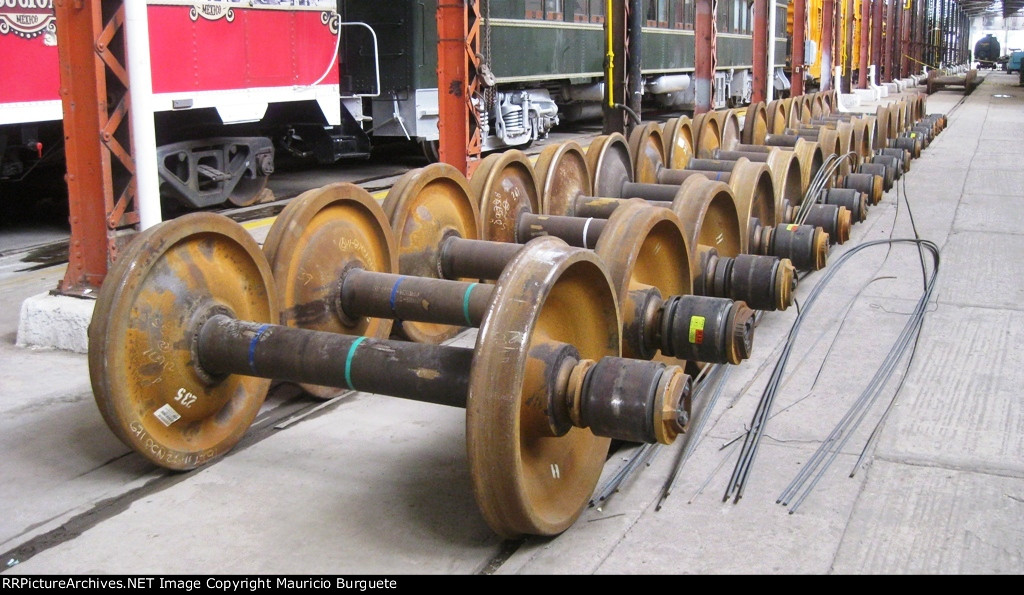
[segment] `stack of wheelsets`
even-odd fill
[[[923,117],[923,99],[894,103],[868,117],[825,114],[826,95],[747,111],[743,127],[733,111],[640,126],[627,139],[617,134],[599,137],[586,149],[574,142],[546,147],[535,163],[518,150],[486,157],[470,179],[443,163],[411,171],[395,184],[381,204],[357,185],[335,183],[297,196],[278,216],[262,248],[243,227],[220,215],[199,212],[165,222],[140,234],[119,257],[102,286],[89,332],[89,363],[95,397],[105,420],[120,439],[158,466],[179,470],[195,469],[228,453],[252,423],[274,379],[293,382],[322,399],[355,390],[465,408],[468,457],[476,500],[488,525],[501,536],[556,535],[574,524],[592,496],[613,440],[669,444],[688,429],[694,378],[705,365],[739,365],[751,355],[757,312],[784,310],[791,305],[798,271],[824,268],[829,243],[847,238],[852,208],[829,202],[831,192],[857,174],[883,178],[883,174],[854,172],[906,132],[914,142],[928,142],[945,120]],[[477,329],[473,349],[451,346],[448,341],[467,328]],[[850,187],[858,221],[873,199]],[[882,165],[906,171],[913,145],[888,163]]]

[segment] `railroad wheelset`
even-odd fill
[[[699,295],[725,297],[743,301],[752,308],[764,310],[786,309],[790,305],[793,276],[793,267],[789,260],[772,256],[742,254],[742,232],[735,200],[728,186],[703,179],[701,183],[685,183],[674,190],[669,201],[644,199],[646,203],[671,210],[681,222],[690,252],[695,292]],[[539,156],[535,168],[547,211],[551,215],[573,216],[584,220],[609,218],[636,199],[587,195],[589,172],[582,147],[571,141],[561,145],[548,147]],[[621,158],[607,160],[619,168],[622,164]],[[608,147],[608,143],[599,139],[597,147]]]
[[[555,236],[574,246],[594,251],[607,267],[622,310],[623,355],[649,360],[657,356],[693,362],[738,364],[749,356],[753,334],[752,310],[743,302],[711,296],[692,296],[693,271],[689,248],[680,222],[671,211],[638,202],[605,220],[535,214],[530,206],[541,202],[531,163],[521,152],[511,151],[486,158],[477,168],[473,190],[451,198],[461,201],[479,201],[481,240],[465,240],[454,235],[434,238],[441,246],[437,267],[445,277],[471,277],[483,280],[495,279],[512,255],[537,236]],[[461,178],[458,171],[427,166],[435,172],[406,174]],[[701,338],[695,341],[688,325],[696,319],[702,327]],[[564,183],[573,176],[565,175],[559,180]]]
[[[758,171],[753,175],[737,174],[736,190],[720,180],[731,180],[731,172],[709,173],[705,170],[670,170],[664,167],[664,155],[657,149],[661,144],[656,126],[635,128],[629,145],[619,133],[594,138],[587,151],[587,161],[594,179],[595,194],[601,197],[637,197],[658,203],[686,202],[691,193],[682,189],[688,177],[698,177],[722,183],[729,189],[739,222],[739,253],[753,253],[790,259],[798,269],[817,270],[824,266],[828,240],[812,229],[800,230],[793,226],[776,223],[777,212],[773,181],[764,164],[746,164]],[[647,179],[653,178],[657,183],[634,182],[634,168]],[[689,166],[708,162],[702,159],[691,159]],[[759,236],[754,242],[749,241],[752,235]],[[756,252],[747,250],[756,246]]]
[[[477,502],[490,527],[503,536],[556,534],[570,526],[586,505],[604,465],[610,439],[671,443],[685,427],[691,381],[679,366],[620,358],[620,317],[615,290],[599,257],[553,238],[541,238],[523,247],[493,286],[489,286],[474,349],[396,341],[278,324],[277,293],[266,257],[244,229],[221,215],[198,212],[158,225],[140,235],[123,254],[101,290],[90,332],[90,369],[96,400],[107,423],[125,443],[157,465],[180,470],[193,469],[221,456],[237,443],[263,402],[272,378],[320,386],[332,386],[461,407],[467,410],[467,447]],[[397,276],[359,269],[364,252],[353,244],[345,271],[387,282]],[[390,306],[368,289],[362,298],[344,303],[357,305],[353,317]],[[430,311],[429,320],[450,322],[444,308]],[[458,303],[464,299],[458,292],[437,292]],[[437,284],[460,282],[422,280]]]

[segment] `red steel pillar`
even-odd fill
[[[888,35],[887,42],[890,48],[890,59],[887,65],[890,73],[889,81],[900,78],[900,50],[899,35],[903,5],[903,0],[891,0],[890,5],[892,27],[888,29]]]
[[[876,76],[875,81],[877,84],[880,80],[881,61],[883,56],[882,51],[883,35],[883,13],[885,4],[885,0],[873,0],[872,4],[871,29],[872,29],[871,40],[871,53],[870,62],[875,65]]]
[[[99,288],[118,252],[136,234],[139,217],[135,200],[136,190],[128,113],[130,102],[123,39],[124,7],[121,1],[84,0],[77,2],[54,2],[60,66],[60,95],[62,103],[71,235],[68,266],[57,292],[68,295],[90,295]]]
[[[845,53],[843,65],[842,80],[842,91],[848,93],[852,92],[852,75],[853,55],[854,51],[853,44],[853,38],[855,6],[855,0],[846,0],[846,5],[843,14],[845,18],[844,45]]]
[[[792,48],[792,70],[791,95],[795,97],[804,94],[804,54],[806,19],[806,0],[793,0],[793,25]]]
[[[913,17],[912,0],[906,0],[906,4],[904,4],[901,11],[902,17],[900,31],[900,35],[901,39],[900,44],[900,73],[907,76],[917,68],[912,66],[910,60],[912,50],[911,47],[911,33],[913,24]]]
[[[895,16],[894,21],[894,27],[891,32],[892,56],[891,66],[894,79],[898,79],[904,76],[905,72],[901,65],[902,60],[901,41],[905,8],[904,5],[904,0],[893,0]]]
[[[752,86],[751,103],[765,102],[767,94],[767,74],[768,24],[767,13],[769,0],[753,0],[751,11],[753,23],[752,40]],[[774,0],[770,1],[774,4]]]
[[[715,31],[715,14],[717,6],[716,0],[696,0],[695,13],[695,101],[694,116],[710,111],[713,103],[712,99],[716,36]]]
[[[858,88],[863,89],[868,88],[869,43],[870,42],[871,4],[869,0],[861,0],[861,16],[859,46],[859,65]]]
[[[893,62],[893,33],[895,29],[895,5],[899,0],[888,0],[883,49],[883,71],[884,76],[880,80],[887,82],[891,82],[893,78],[892,66]]]
[[[438,2],[436,16],[438,36],[438,62],[437,71],[439,94],[439,150],[440,160],[453,166],[469,177],[480,160],[482,140],[480,116],[471,99],[481,92],[479,72],[479,36],[481,19],[477,0],[464,0],[456,2]]]

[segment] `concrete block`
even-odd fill
[[[861,105],[861,100],[859,96],[855,94],[847,94],[843,93],[838,95],[839,111],[849,111]]]
[[[871,88],[867,89],[853,89],[854,94],[862,101],[878,101],[879,96],[876,90]]]
[[[78,353],[88,353],[87,329],[92,316],[95,300],[44,293],[26,299],[21,306],[16,345],[20,347],[48,348],[71,351]]]

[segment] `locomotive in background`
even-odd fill
[[[155,119],[162,197],[191,209],[227,204],[244,206],[258,201],[281,153],[326,164],[369,156],[375,144],[395,140],[418,143],[428,158],[436,158],[438,127],[436,0],[270,0],[233,1],[148,0]],[[526,147],[562,122],[600,117],[605,63],[605,0],[481,0],[481,54],[491,76],[481,96],[473,98],[484,122],[483,151]],[[58,64],[52,0],[0,2],[0,118],[0,193],[9,194],[12,183],[63,165]],[[644,103],[654,109],[686,111],[693,108],[694,0],[645,0],[643,45]],[[752,18],[747,0],[722,0],[718,3],[714,108],[747,104],[751,93]],[[778,4],[773,84],[780,95],[789,89],[783,69],[786,59],[785,4]],[[42,177],[58,180],[64,173],[50,170]]]
[[[993,34],[990,33],[977,41],[974,48],[974,58],[977,63],[977,68],[982,69],[994,69],[1002,57],[1001,50],[1001,46],[998,40]]]

